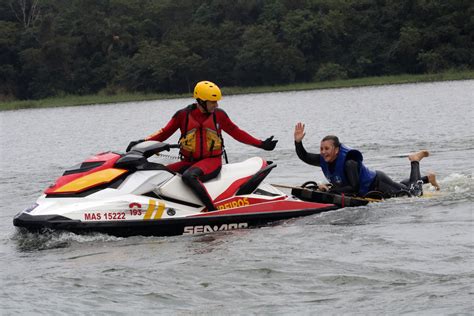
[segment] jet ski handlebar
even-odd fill
[[[172,148],[179,148],[179,144],[169,144],[156,141],[144,141],[135,145],[127,152],[120,158],[118,159],[114,165],[116,168],[133,169],[138,169],[150,164],[147,159],[155,154],[157,154],[163,151],[168,151]]]
[[[155,154],[157,154],[163,151],[168,151],[172,148],[180,148],[179,144],[169,144],[156,141],[145,141],[140,143],[139,143],[132,147],[128,154],[136,154],[144,156],[142,157],[148,158]]]

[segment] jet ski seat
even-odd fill
[[[275,165],[275,164],[268,165],[267,161],[260,157],[253,157],[244,161],[237,163],[223,165],[220,173],[217,177],[206,182],[204,184],[208,192],[215,202],[222,200],[236,194],[250,194],[256,188]],[[265,172],[261,172],[264,170],[269,170]]]
[[[223,165],[221,171],[217,177],[204,183],[204,185],[210,196],[216,202],[225,199],[234,195],[238,192],[241,194],[251,193],[261,182],[272,168],[276,166],[275,164],[268,165],[266,161],[260,157],[253,157],[241,162]],[[175,177],[155,191],[158,195],[181,200],[196,204],[201,205],[202,203],[181,180],[181,177]]]

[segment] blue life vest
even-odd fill
[[[335,167],[334,172],[330,172],[328,163],[320,155],[320,165],[325,176],[330,183],[334,185],[339,187],[349,185],[344,172],[345,162],[348,154],[351,153],[351,159],[356,160],[359,165],[359,195],[365,195],[369,190],[369,188],[374,179],[376,175],[375,171],[370,170],[362,163],[363,157],[360,151],[344,146],[346,145],[341,144],[338,155],[335,162],[336,163]]]

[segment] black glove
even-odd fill
[[[143,139],[139,139],[141,140],[131,141],[129,144],[126,149],[126,152],[128,152],[132,149],[131,148],[140,143],[146,141]]]
[[[272,136],[266,139],[267,140],[262,141],[261,148],[268,151],[272,151],[275,148],[278,141],[279,140],[273,140],[274,136]]]

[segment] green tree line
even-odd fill
[[[155,92],[178,93],[190,91],[196,81],[205,79],[212,80],[223,86],[257,86],[408,73],[413,74],[438,72],[449,69],[473,69],[474,4],[467,0],[219,0],[4,0],[0,4],[0,99],[38,99],[58,95],[133,92]]]

